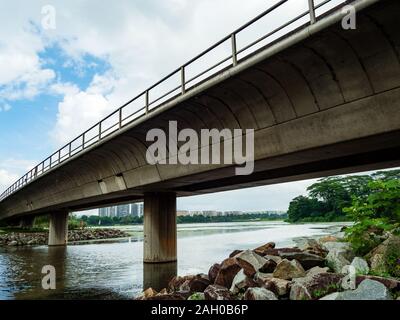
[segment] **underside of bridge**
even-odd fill
[[[271,45],[258,51],[239,64],[248,66],[239,72],[226,71],[226,76],[206,80],[210,84],[205,91],[195,88],[136,122],[40,177],[0,202],[0,218],[21,217],[29,215],[52,214],[53,228],[65,236],[65,212],[145,200],[145,262],[176,261],[176,197],[243,188],[359,171],[400,166],[400,35],[398,24],[399,0],[383,0],[357,13],[357,30],[343,30],[339,19],[333,23],[327,15],[309,28],[302,28]],[[146,160],[146,149],[152,142],[146,141],[146,133],[153,128],[168,130],[170,121],[177,121],[178,129],[190,128],[199,133],[201,129],[254,129],[255,164],[253,174],[245,176],[235,175],[235,167],[231,165],[150,165]],[[62,244],[66,241],[56,236],[52,244]]]

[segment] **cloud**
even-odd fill
[[[28,171],[33,168],[37,161],[30,160],[20,159],[9,158],[4,160],[0,161],[0,193],[6,189],[16,181],[20,177]]]

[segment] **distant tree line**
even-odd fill
[[[287,215],[283,214],[269,213],[252,213],[248,214],[236,215],[214,216],[195,215],[193,216],[177,216],[177,223],[201,223],[224,222],[250,221],[257,220],[283,220],[287,218]],[[70,218],[69,226],[72,228],[78,228],[83,225],[84,226],[103,226],[124,225],[143,224],[143,217],[138,217],[130,215],[122,217],[88,216],[84,215],[79,218],[75,217]]]
[[[347,214],[345,208],[351,207],[354,201],[365,199],[373,192],[377,182],[400,181],[400,170],[392,170],[390,171],[380,171],[370,175],[354,175],[324,178],[313,184],[307,188],[308,196],[299,196],[293,199],[290,203],[288,211],[288,222],[314,222],[354,220],[352,216]]]

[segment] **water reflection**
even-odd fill
[[[173,277],[177,275],[177,262],[172,262],[168,263],[143,263],[143,288],[152,288],[159,292],[162,288],[167,288],[169,282]]]

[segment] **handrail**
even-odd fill
[[[154,110],[160,107],[170,95],[179,90],[172,98],[183,95],[195,85],[187,86],[216,68],[231,60],[231,64],[227,67],[233,67],[240,63],[246,56],[239,59],[238,55],[248,50],[261,42],[292,24],[309,15],[309,20],[307,24],[312,24],[316,22],[319,16],[316,11],[333,0],[325,0],[315,6],[314,0],[308,0],[308,10],[288,21],[272,31],[253,41],[244,47],[239,49],[237,45],[237,35],[270,13],[279,8],[290,0],[281,0],[264,11],[260,14],[191,59],[124,104],[52,154],[20,178],[0,195],[0,202],[6,198],[45,173],[49,170],[60,165],[68,159],[83,152],[88,147],[101,141],[110,134],[119,130],[128,124],[150,113]],[[186,80],[186,69],[195,62],[218,47],[227,42],[229,39],[231,43],[231,52],[229,56],[198,73],[192,77]],[[180,83],[176,86],[150,101],[150,95],[153,89],[169,80],[175,75],[179,75]],[[141,98],[144,98],[144,106],[125,116],[123,114],[124,108]],[[105,128],[103,124],[113,116],[117,116],[119,120]],[[97,129],[93,135],[85,141],[85,136],[89,134],[93,129]],[[349,1],[342,0],[341,5],[348,3]],[[220,70],[213,72],[210,76],[216,75]],[[61,155],[63,150],[67,150],[65,154]],[[72,145],[77,143],[81,143],[76,146]]]

